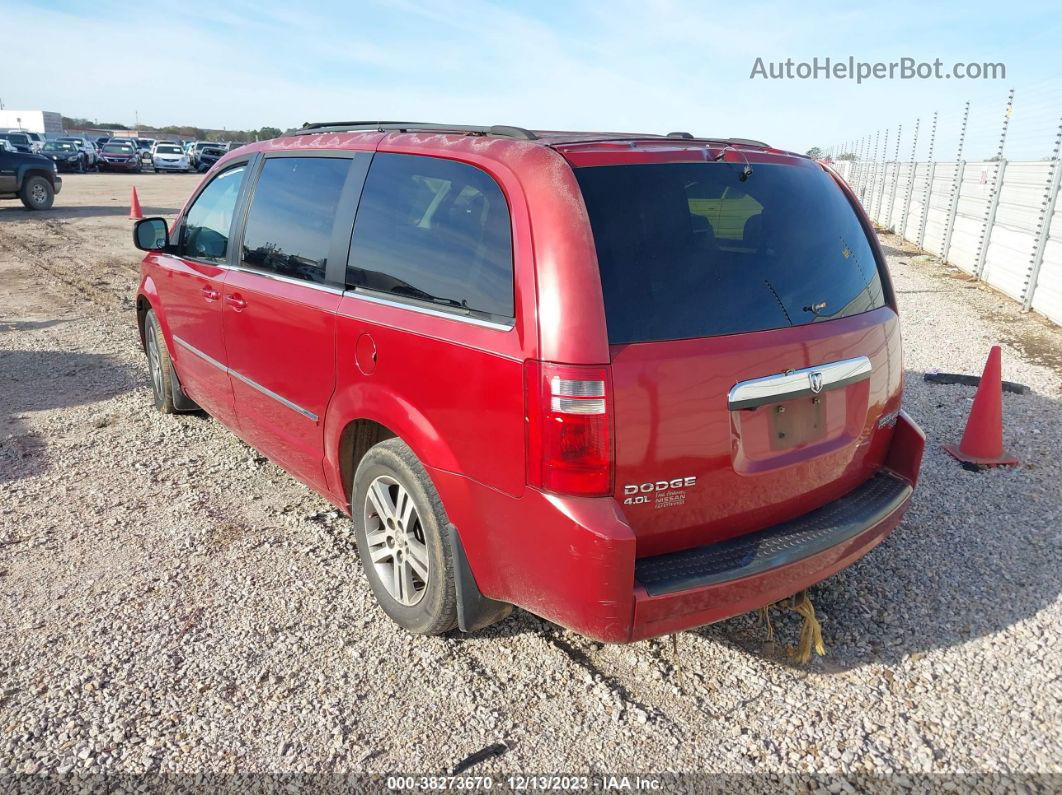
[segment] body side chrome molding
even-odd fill
[[[256,390],[316,423],[319,419],[317,415],[303,408],[230,368],[196,348],[178,336],[173,334],[173,339],[175,343],[203,360]]]
[[[739,382],[728,392],[728,408],[732,411],[755,408],[759,406],[816,394],[855,383],[869,378],[872,370],[871,362],[866,355],[781,374]]]
[[[368,294],[362,288],[355,290],[345,290],[342,295],[356,299],[377,304],[411,311],[431,316],[505,332],[511,331],[515,326],[515,321],[510,324],[499,323],[461,315],[443,310],[437,310],[415,304],[393,300]]]

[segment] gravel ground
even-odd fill
[[[0,209],[0,774],[45,772],[448,772],[462,758],[495,742],[508,750],[469,771],[497,777],[519,772],[655,771],[870,775],[1062,773],[1062,612],[1059,601],[1062,512],[1062,332],[998,295],[885,239],[904,319],[908,409],[929,435],[922,482],[903,525],[867,558],[813,590],[829,654],[804,667],[793,665],[750,616],[627,647],[602,646],[522,612],[478,635],[420,639],[400,632],[374,606],[344,517],[206,416],[154,414],[131,311],[138,257],[129,240],[128,191],[135,182],[146,211],[173,216],[198,179],[192,176],[69,176],[53,211],[31,215],[12,202]],[[965,472],[940,449],[960,436],[973,388],[924,384],[926,369],[979,373],[991,343],[1004,343],[1004,378],[1031,385],[1032,395],[1004,395],[1007,447],[1023,461],[1017,469]],[[775,629],[782,640],[796,640],[798,620],[781,616]]]

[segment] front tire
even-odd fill
[[[447,531],[448,520],[437,492],[423,466],[405,443],[393,437],[371,448],[359,464],[353,483],[352,506],[357,544],[367,578],[381,608],[393,621],[414,634],[436,635],[445,633],[457,626],[457,607],[453,555]]]
[[[160,324],[153,310],[148,310],[144,320],[145,352],[147,356],[149,375],[152,388],[154,404],[157,410],[164,414],[176,413],[173,398],[172,367]]]
[[[32,176],[25,180],[19,193],[19,197],[23,205],[29,210],[46,210],[51,208],[54,202],[54,189],[49,180],[41,176]]]

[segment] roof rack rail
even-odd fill
[[[329,132],[348,132],[365,131],[388,132],[429,131],[467,133],[478,135],[487,135],[525,140],[535,140],[539,137],[531,131],[520,127],[504,125],[482,126],[450,124],[392,121],[348,121],[344,122],[321,122],[304,124],[303,128],[295,132],[296,136]]]
[[[753,139],[743,138],[735,138],[734,137],[725,139],[727,143],[734,145],[743,145],[756,146],[768,148],[771,148],[770,145],[764,142]]]
[[[552,147],[563,147],[608,143],[635,145],[640,142],[660,142],[669,139],[676,139],[689,140],[727,146],[753,146],[771,148],[768,143],[746,138],[724,138],[695,136],[691,134],[682,132],[673,132],[665,135],[648,134],[634,135],[619,135],[597,138],[578,138],[570,140],[551,141],[548,145]]]

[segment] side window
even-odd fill
[[[202,191],[186,214],[180,248],[180,255],[188,258],[224,264],[227,257],[229,236],[236,203],[247,166],[241,165],[222,172]]]
[[[254,191],[243,239],[242,263],[244,267],[323,284],[337,205],[351,164],[349,159],[309,157],[279,157],[266,159]]]
[[[508,319],[514,316],[511,222],[507,203],[497,183],[484,172],[469,165],[443,159],[406,155],[377,153],[372,160],[359,205],[347,267],[347,285]]]

